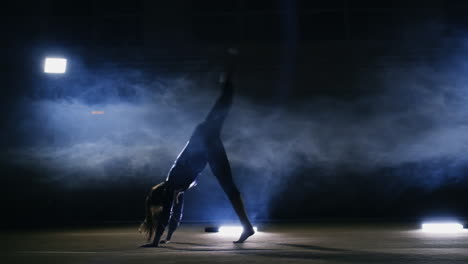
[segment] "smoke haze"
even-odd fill
[[[448,51],[440,59],[426,62],[418,61],[401,65],[395,61],[373,72],[372,77],[360,76],[358,84],[368,88],[369,92],[356,97],[345,99],[320,95],[297,99],[285,105],[252,100],[244,92],[250,88],[241,86],[242,72],[238,74],[235,84],[237,92],[232,110],[226,122],[222,136],[238,184],[254,217],[267,217],[270,205],[285,189],[312,190],[324,182],[335,181],[339,173],[364,174],[382,178],[382,191],[392,192],[415,186],[428,190],[433,190],[444,184],[464,181],[468,141],[467,128],[466,51],[458,49],[456,53]],[[82,188],[96,182],[142,182],[154,184],[165,179],[168,170],[198,122],[202,120],[218,96],[217,71],[188,74],[150,73],[134,69],[110,68],[92,72],[82,67],[62,78],[45,78],[30,95],[21,99],[10,125],[22,143],[10,146],[4,153],[10,162],[24,166],[38,167],[48,172],[43,180],[71,188]],[[227,202],[208,169],[200,175],[200,184],[189,198],[207,203],[218,198]],[[223,206],[205,210],[214,218],[232,214],[231,210]],[[390,169],[390,176],[378,175],[382,169]],[[317,85],[312,78],[308,86]],[[91,114],[100,110],[105,114]],[[299,182],[302,186],[290,186]]]

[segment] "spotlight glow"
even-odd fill
[[[46,58],[44,64],[44,72],[47,73],[64,73],[66,72],[67,60],[63,58]]]
[[[240,235],[243,231],[243,227],[241,226],[220,226],[218,231],[220,234],[227,235]],[[254,230],[256,232],[258,231],[257,227],[253,226]]]
[[[455,222],[445,222],[441,223],[423,223],[422,225],[422,229],[424,232],[439,233],[455,233],[462,232],[463,230],[463,225],[459,223]]]

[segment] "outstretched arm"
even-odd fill
[[[181,193],[177,194],[175,199],[175,203],[173,207],[173,212],[170,219],[167,233],[166,240],[161,240],[160,243],[169,243],[171,239],[173,234],[180,224],[180,222],[182,219],[183,215],[184,197],[184,193]]]
[[[158,247],[165,229],[168,224],[171,217],[172,209],[174,201],[174,191],[167,190],[166,194],[164,195],[163,202],[163,209],[159,217],[157,226],[154,238],[152,245],[155,247]]]

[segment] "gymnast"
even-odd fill
[[[233,95],[232,72],[232,63],[230,63],[220,79],[222,90],[221,94],[204,120],[196,126],[189,140],[176,159],[168,174],[166,180],[152,188],[145,201],[146,217],[140,227],[140,232],[146,232],[149,243],[141,247],[157,247],[161,244],[169,243],[182,218],[184,202],[184,192],[195,185],[198,175],[208,164],[227,196],[243,227],[243,231],[236,243],[242,243],[255,233],[252,225],[247,215],[240,193],[233,180],[230,165],[220,135],[224,121],[232,105]],[[168,231],[165,240],[161,240],[167,225]],[[235,54],[235,50],[230,50],[231,56]]]

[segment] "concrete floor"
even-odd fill
[[[137,231],[137,226],[38,231],[18,232],[2,232],[1,243],[1,263],[159,263],[343,263],[468,263],[468,231],[457,234],[428,234],[408,226],[383,224],[374,225],[354,224],[279,224],[265,226],[245,243],[240,245],[231,243],[237,236],[226,236],[216,233],[205,233],[202,225],[183,225],[174,236],[172,243],[160,248],[138,248],[146,241]]]

